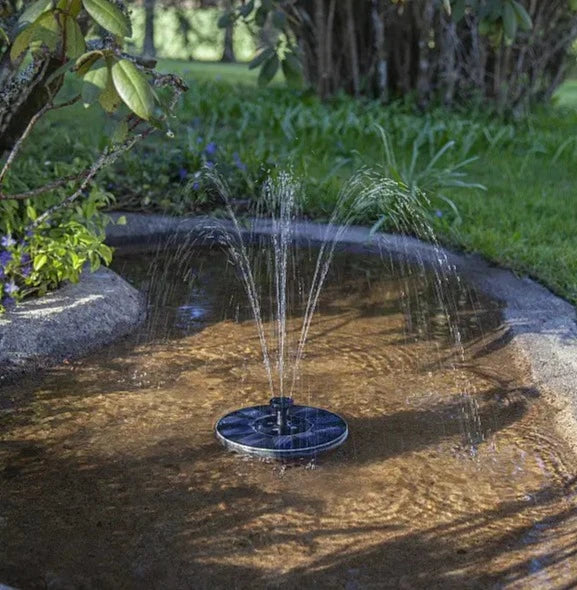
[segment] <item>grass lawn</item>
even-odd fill
[[[258,74],[258,70],[249,70],[246,64],[242,63],[229,64],[225,63],[196,61],[191,62],[178,60],[160,59],[158,66],[159,71],[169,71],[177,74],[188,80],[197,80],[219,82],[224,82],[232,84],[240,84],[256,86]],[[279,73],[275,81],[281,82],[282,78]]]
[[[277,83],[266,89],[256,88],[256,73],[240,65],[162,60],[159,69],[179,73],[192,84],[174,127],[176,137],[172,140],[158,136],[124,158],[103,180],[124,206],[184,213],[211,208],[211,195],[197,182],[184,186],[207,160],[215,161],[237,194],[248,195],[255,192],[270,170],[292,168],[308,195],[307,212],[311,217],[325,218],[344,179],[362,166],[379,167],[386,163],[382,141],[375,127],[377,123],[386,131],[400,170],[409,170],[412,153],[417,153],[413,175],[421,174],[420,180],[430,192],[433,210],[430,216],[443,242],[481,253],[488,258],[541,281],[555,291],[577,304],[577,81],[568,81],[557,95],[558,106],[539,112],[520,122],[504,122],[474,110],[449,113],[438,108],[424,117],[408,105],[398,104],[387,106],[340,97],[323,105],[311,94],[294,92]],[[37,159],[36,150],[52,150],[57,158],[85,152],[97,143],[102,121],[89,110],[82,115],[89,132],[79,135],[66,112],[55,113],[48,124],[56,128],[49,136],[41,130],[29,157]],[[466,175],[461,181],[485,184],[486,191],[464,186],[444,187],[448,171],[469,158],[477,158],[462,168]],[[426,171],[433,157],[448,142],[455,142],[434,165],[434,175]],[[458,208],[461,220],[456,216],[450,202]],[[368,224],[377,218],[366,218]]]

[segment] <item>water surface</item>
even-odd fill
[[[230,409],[267,402],[269,394],[256,331],[235,268],[219,252],[180,252],[176,254],[117,256],[115,268],[149,295],[150,319],[135,336],[79,361],[70,362],[0,391],[0,581],[24,588],[188,588],[561,588],[577,586],[577,524],[575,506],[575,458],[553,429],[555,413],[529,379],[528,368],[512,348],[497,305],[454,278],[444,282],[446,308],[439,304],[434,277],[416,268],[343,252],[338,254],[321,299],[294,394],[297,402],[323,406],[346,417],[352,434],[343,447],[310,463],[287,465],[249,460],[224,451],[214,439],[213,423]],[[296,283],[290,294],[289,341],[299,332],[303,285]],[[266,311],[272,292],[266,279],[266,257],[256,266]],[[298,262],[309,269],[315,256],[304,249]],[[454,347],[454,325],[464,348]]]

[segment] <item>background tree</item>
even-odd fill
[[[421,107],[436,99],[448,105],[477,98],[495,104],[501,109],[521,109],[532,103],[549,100],[562,80],[571,62],[573,41],[577,38],[577,2],[571,0],[384,0],[264,0],[258,5],[251,0],[229,15],[229,19],[245,18],[259,26],[275,26],[281,35],[274,46],[265,47],[254,63],[262,68],[263,80],[271,79],[279,67],[296,71],[294,56],[300,57],[305,78],[321,97],[326,97],[340,90],[387,100],[395,96],[415,95]]]
[[[142,52],[144,56],[152,58],[156,57],[156,52],[154,36],[154,32],[155,26],[154,27],[155,8],[156,0],[144,0],[145,20],[144,33],[143,50]]]
[[[236,61],[234,50],[234,23],[228,23],[224,28],[224,44],[221,62],[226,63],[232,63]],[[226,11],[230,11],[233,7],[233,0],[223,0],[223,6]]]

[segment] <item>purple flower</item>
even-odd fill
[[[180,180],[184,180],[187,176],[188,175],[188,171],[185,168],[181,167],[178,172],[178,173]]]
[[[21,268],[21,272],[22,276],[26,278],[29,277],[32,271],[32,267],[31,264],[27,264]]]
[[[206,168],[213,169],[215,165],[213,161],[209,160],[207,160],[205,164]]]
[[[5,277],[5,272],[3,268],[1,266],[0,269],[0,280],[3,280]]]
[[[1,302],[3,306],[7,309],[14,306],[16,302],[15,301],[12,297],[4,297]]]
[[[194,182],[192,185],[193,190],[199,190],[200,186],[201,185],[197,182]]]
[[[200,144],[204,142],[202,141],[204,141],[202,137],[198,137],[197,140],[197,144]]]
[[[15,245],[17,241],[13,239],[9,233],[8,235],[4,236],[0,239],[0,245],[1,245],[5,248],[7,248]]]
[[[1,253],[0,251],[0,267],[6,267],[8,263],[12,260],[13,256],[14,255],[10,252],[6,251],[2,251]]]
[[[210,156],[214,155],[217,151],[218,148],[216,143],[214,142],[209,142],[205,148],[205,153]]]
[[[23,253],[20,260],[21,265],[27,265],[31,262],[31,258],[29,254],[27,253]]]
[[[437,218],[442,218],[443,216],[443,212],[441,210],[437,210],[436,209],[435,214]]]
[[[28,237],[32,237],[33,235],[33,231],[29,229],[29,230],[26,231],[26,236]]]
[[[4,292],[9,295],[12,295],[16,293],[19,289],[18,287],[13,280],[9,282],[4,284]]]

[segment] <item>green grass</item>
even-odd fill
[[[559,106],[573,108],[577,106],[577,80],[571,79],[566,81],[557,91],[555,94],[555,101]]]
[[[478,158],[463,169],[467,174],[464,181],[482,183],[488,190],[435,185],[436,178],[426,178],[432,186],[430,218],[443,242],[479,253],[520,273],[530,275],[577,304],[577,216],[575,211],[577,180],[577,83],[569,82],[558,92],[558,107],[536,113],[521,122],[505,122],[477,111],[447,112],[438,108],[425,116],[416,112],[410,104],[382,105],[341,97],[324,104],[311,94],[294,92],[279,85],[265,89],[256,88],[256,76],[244,66],[161,60],[161,69],[181,73],[191,84],[174,125],[175,139],[158,136],[146,142],[102,177],[101,183],[115,193],[121,206],[139,210],[159,210],[179,214],[203,211],[219,206],[212,191],[193,176],[208,159],[215,161],[238,197],[251,197],[271,171],[291,169],[302,182],[307,196],[305,214],[318,219],[327,218],[343,181],[364,165],[376,169],[385,163],[384,147],[374,124],[379,124],[386,131],[398,161],[408,170],[415,142],[420,142],[415,170],[423,171],[435,153],[450,140],[455,143],[434,166],[442,172],[471,157]],[[70,154],[87,155],[101,140],[102,119],[90,110],[83,113],[87,131],[79,135],[70,112],[55,113],[29,149],[31,161],[39,161],[38,153],[51,153],[51,159],[70,159]],[[449,202],[439,197],[438,191],[455,203],[460,213],[460,223]],[[373,224],[379,216],[368,213],[364,222]],[[207,155],[206,147],[216,143],[216,154]]]
[[[225,84],[255,86],[257,85],[258,69],[249,70],[247,63],[223,63],[207,61],[191,61],[160,58],[157,66],[160,71],[169,71],[178,74],[190,81],[206,81],[219,82]],[[272,84],[281,84],[284,80],[282,75],[279,71]]]

